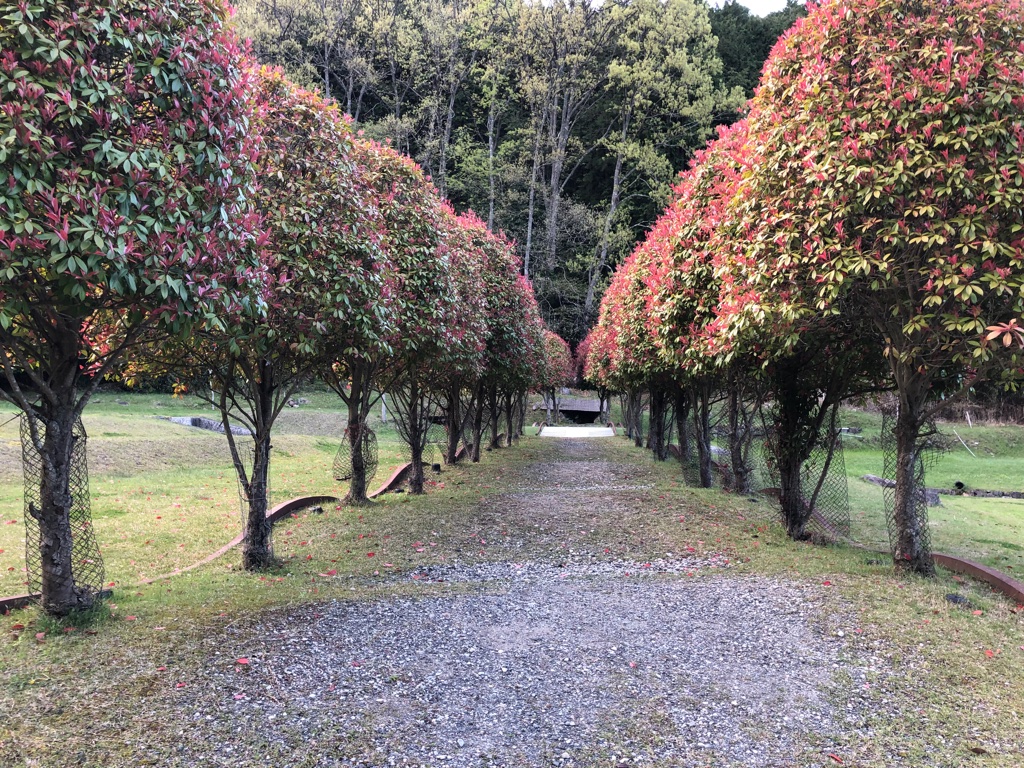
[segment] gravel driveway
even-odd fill
[[[865,727],[869,714],[863,692],[869,661],[856,658],[832,624],[818,620],[827,610],[822,586],[730,575],[720,559],[673,558],[653,563],[554,559],[516,549],[513,561],[435,568],[400,577],[423,594],[368,602],[336,602],[266,615],[258,622],[218,638],[202,683],[181,699],[182,742],[173,764],[205,766],[583,766],[596,768],[630,766],[834,766],[832,738]],[[642,471],[603,464],[584,441],[566,441],[565,463],[525,474],[507,497],[511,506],[522,506],[523,495],[542,494],[551,519],[550,498],[561,497],[569,507],[585,506],[591,495],[643,484]]]

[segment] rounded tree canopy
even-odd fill
[[[749,261],[760,266],[747,301],[748,313],[791,323],[818,313],[852,312],[869,319],[883,338],[891,363],[916,371],[978,369],[1007,347],[1014,356],[1024,340],[1024,242],[1021,219],[1024,202],[1024,9],[1020,0],[832,0],[816,7],[778,42],[767,64],[748,119],[752,168],[734,205],[739,227],[747,241]]]
[[[743,170],[744,144],[747,138],[746,122],[742,121],[719,129],[719,138],[697,155],[690,169],[681,174],[675,189],[675,199],[655,225],[643,247],[651,255],[646,283],[649,291],[646,312],[648,330],[661,357],[676,375],[707,373],[716,366],[721,354],[730,348],[719,344],[717,330],[718,316],[735,298],[733,277],[742,257],[741,233],[730,232],[723,224],[723,215],[741,180]]]
[[[543,333],[545,352],[545,372],[543,382],[543,388],[547,389],[560,387],[569,385],[572,381],[574,374],[573,358],[569,346],[562,337],[545,327]]]
[[[256,145],[249,131],[249,81],[236,41],[224,24],[224,6],[216,0],[170,0],[156,4],[145,0],[42,0],[0,4],[0,94],[0,327],[19,326],[21,335],[41,332],[33,317],[51,311],[83,322],[102,310],[113,311],[122,326],[155,319],[171,329],[182,329],[198,314],[247,300],[246,283],[257,267],[243,249],[253,222],[248,203]]]
[[[299,354],[309,357],[326,350],[365,349],[379,343],[393,330],[382,313],[385,260],[380,245],[383,227],[380,215],[361,177],[368,171],[359,164],[350,127],[335,104],[288,81],[279,69],[265,67],[258,69],[254,126],[260,137],[258,209],[262,216],[263,234],[257,246],[268,275],[265,296],[268,314],[256,324],[257,334],[270,342],[279,338]]]
[[[380,214],[379,242],[385,258],[385,300],[381,309],[391,330],[387,338],[391,352],[399,357],[431,354],[441,339],[437,332],[454,313],[457,300],[452,272],[452,255],[442,243],[447,213],[437,190],[415,162],[387,145],[364,139],[356,139],[353,156],[361,167],[361,177],[365,190],[375,202]]]

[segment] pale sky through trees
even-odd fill
[[[739,0],[739,4],[744,6],[749,9],[752,14],[758,16],[763,16],[776,11],[782,10],[786,4],[785,0]],[[719,0],[714,4],[719,7],[723,4],[723,0]]]

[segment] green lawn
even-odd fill
[[[1024,576],[1024,500],[941,495],[942,506],[929,508],[933,550],[963,557]],[[1013,425],[990,425],[942,422],[937,425],[949,450],[934,456],[934,463],[926,469],[926,483],[930,488],[950,489],[959,481],[968,488],[1007,491],[1024,491],[1024,427]],[[884,549],[888,545],[881,488],[859,479],[866,474],[882,475],[883,461],[879,438],[882,418],[876,413],[852,409],[844,412],[843,425],[862,429],[862,433],[845,438],[845,462],[849,485],[853,539],[867,545]],[[963,446],[957,435],[968,445]]]
[[[217,415],[195,397],[176,399],[166,396],[102,393],[88,406],[82,420],[88,435],[88,461],[95,532],[103,554],[107,583],[126,585],[196,563],[228,542],[241,531],[241,509],[237,482],[224,435],[174,424],[158,417],[190,415]],[[344,495],[348,486],[333,480],[331,470],[345,422],[337,396],[315,391],[299,395],[311,403],[281,413],[273,441],[271,490],[273,503],[304,495]],[[0,414],[0,596],[25,592],[25,533],[18,419],[8,406]],[[379,437],[380,467],[371,489],[383,482],[398,465],[407,461],[405,449],[391,426],[370,420]],[[278,541],[278,549],[287,549],[288,541]]]

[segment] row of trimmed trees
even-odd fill
[[[254,436],[251,461],[226,428],[232,457],[248,504],[242,559],[249,570],[270,565],[267,495],[273,425],[297,387],[317,376],[337,391],[347,408],[352,461],[351,502],[366,501],[365,434],[368,411],[382,391],[392,392],[407,416],[440,407],[448,419],[450,461],[463,434],[478,460],[486,403],[497,444],[498,408],[503,405],[509,439],[528,389],[544,386],[549,376],[543,326],[531,286],[522,277],[512,244],[472,214],[456,215],[416,164],[387,146],[356,136],[335,105],[291,83],[277,70],[257,67],[241,50],[219,1],[187,0],[77,4],[62,0],[43,0],[30,6],[2,4],[0,91],[5,94],[0,117],[0,355],[4,376],[0,396],[25,413],[31,447],[41,457],[40,506],[28,511],[39,524],[43,607],[56,615],[89,605],[94,596],[75,582],[69,470],[75,447],[73,427],[103,378],[163,370],[204,386],[228,427],[240,421]],[[414,490],[422,490],[421,433],[411,437]]]
[[[651,449],[662,451],[665,402],[674,401],[677,423],[692,418],[703,486],[711,485],[709,417],[712,400],[723,399],[728,415],[733,488],[747,490],[752,409],[767,402],[783,516],[790,536],[803,539],[814,508],[814,489],[802,488],[801,467],[821,441],[830,439],[841,402],[870,392],[892,391],[897,402],[893,557],[897,566],[930,575],[934,568],[918,515],[920,464],[929,422],[943,405],[986,379],[1012,383],[1021,376],[1024,314],[1024,6],[1017,0],[825,1],[779,40],[770,57],[745,119],[721,133],[680,177],[674,200],[645,240],[616,274],[602,304],[600,321],[586,342],[588,378],[605,389],[649,397]]]

